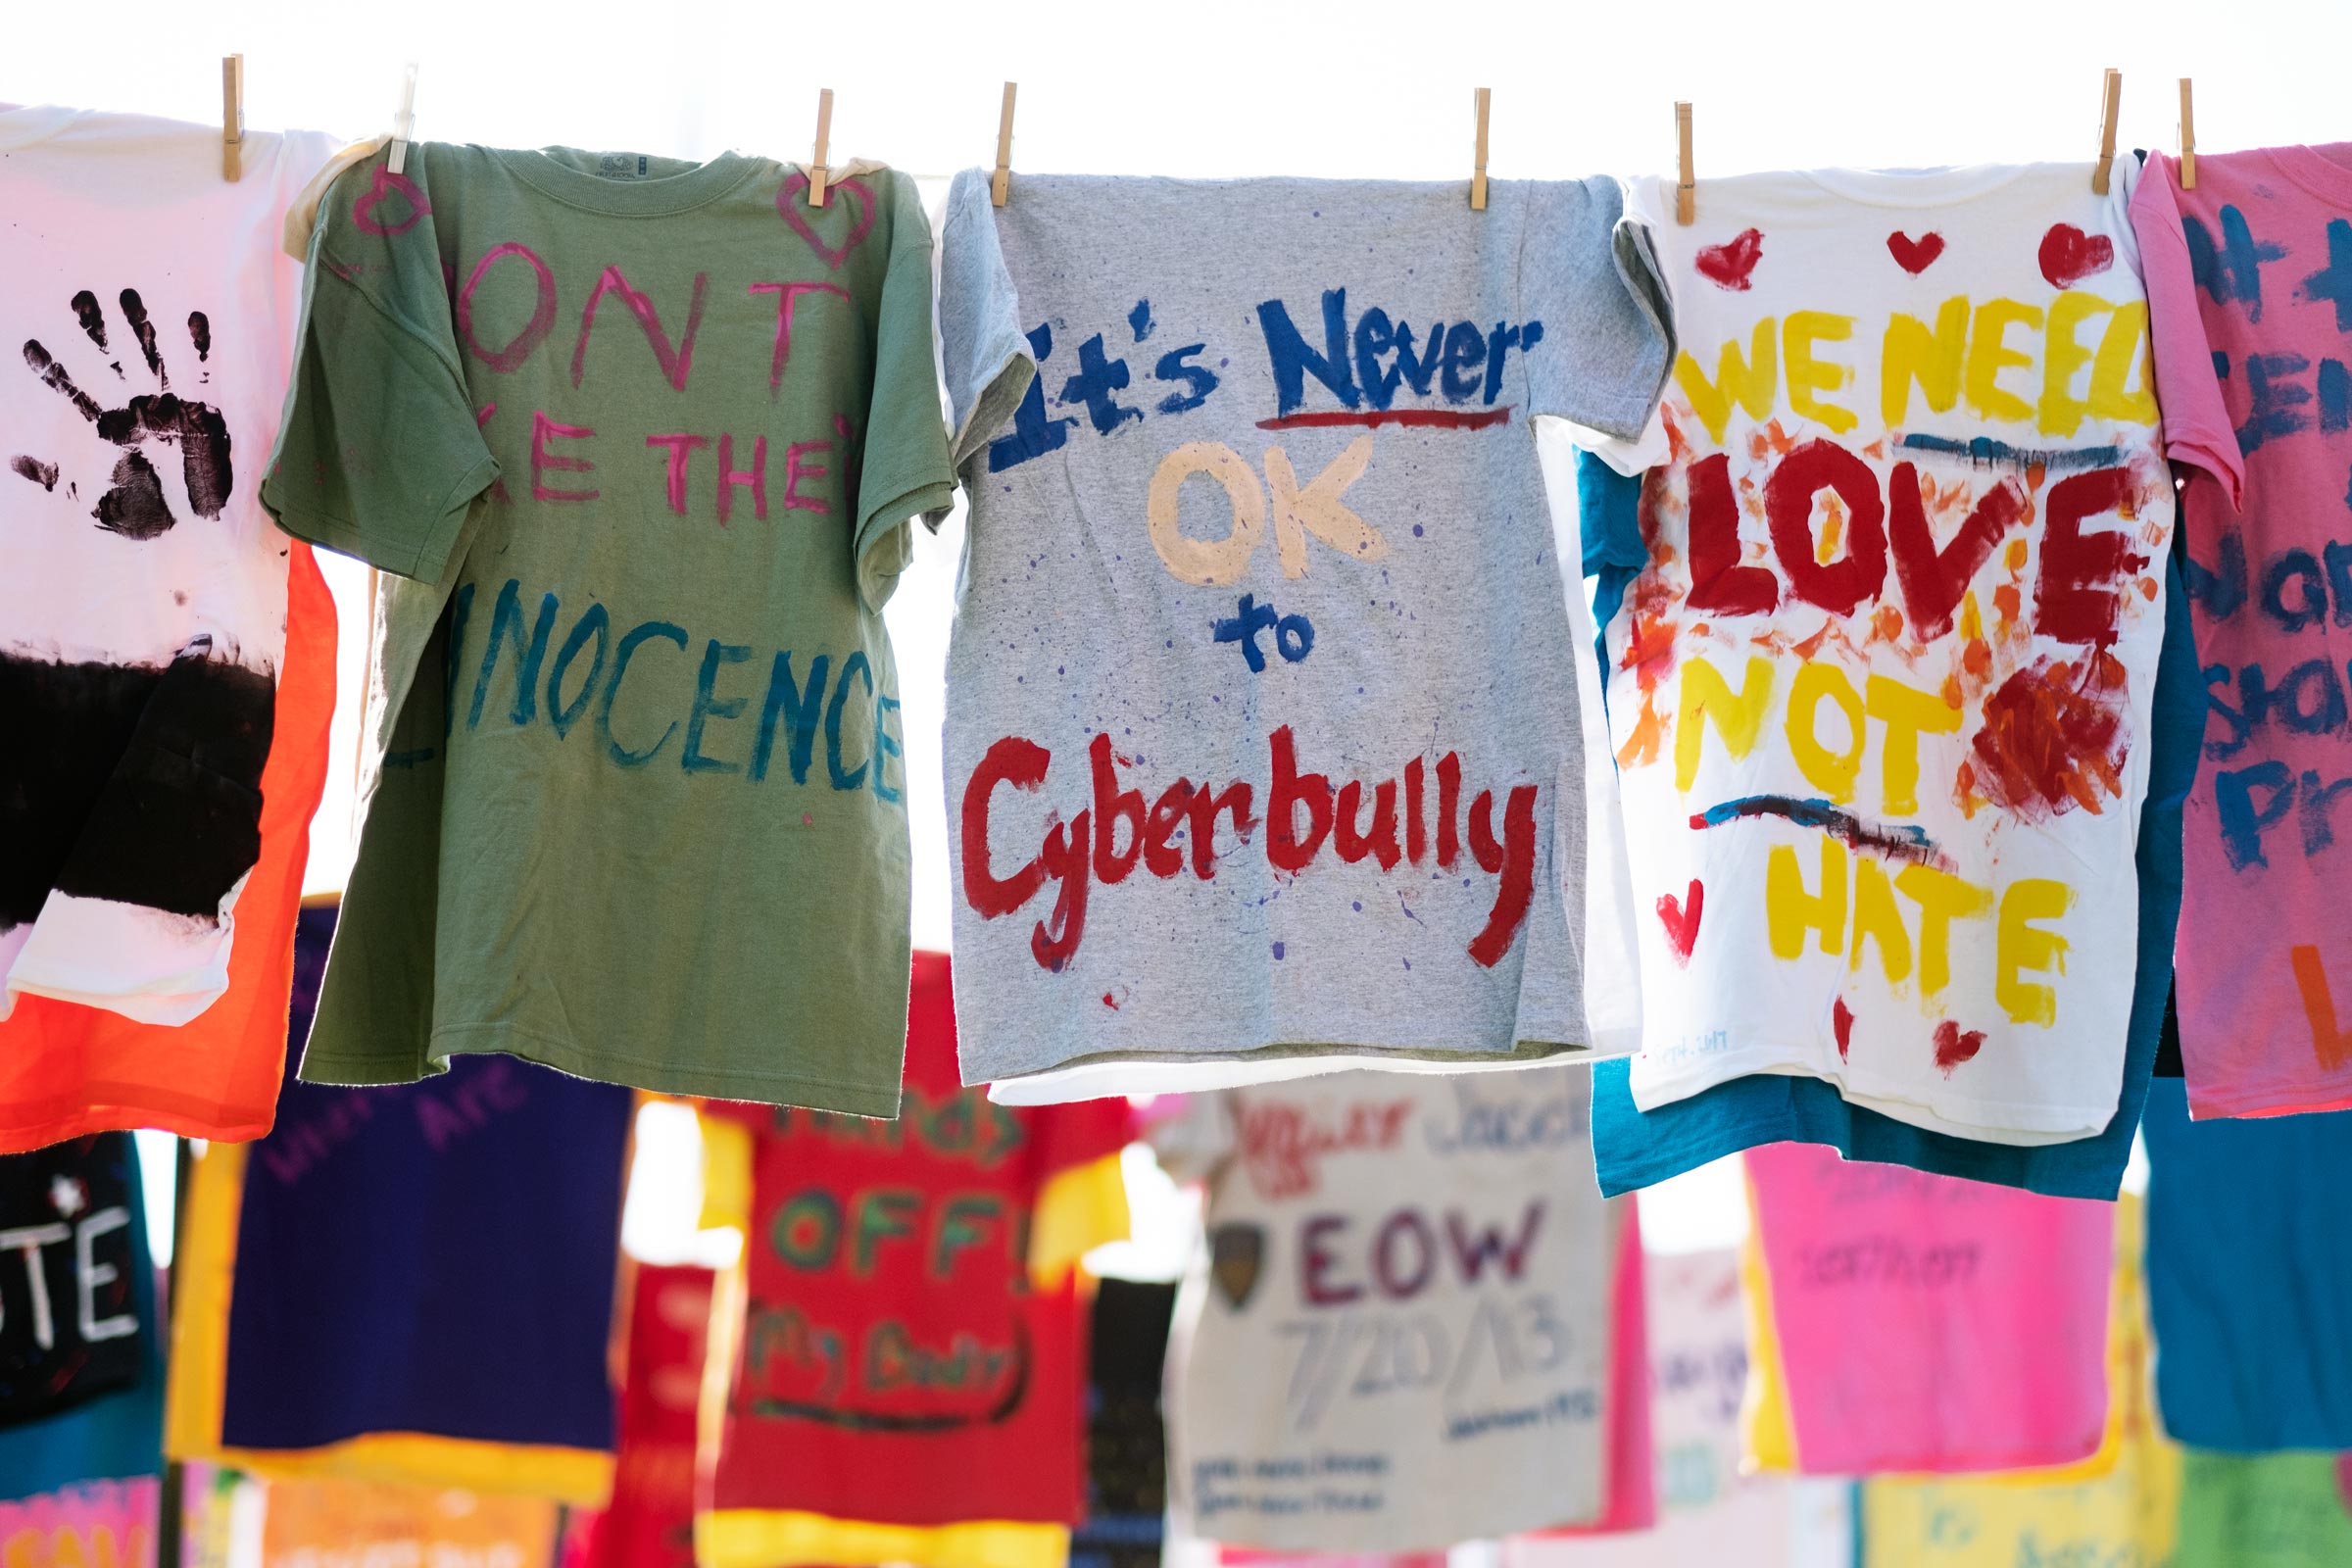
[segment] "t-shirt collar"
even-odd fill
[[[2321,145],[2293,145],[2269,149],[2267,154],[2283,175],[2322,200],[2337,206],[2352,207],[2352,141]]]
[[[1902,170],[1823,169],[1804,171],[1804,176],[1843,199],[1876,206],[1905,208],[1939,208],[1974,200],[1993,192],[2020,177],[2032,165],[1979,165],[1975,166]],[[2086,190],[2089,165],[2084,166]]]
[[[590,172],[587,167],[609,156],[557,147],[540,150],[501,149],[494,153],[515,175],[547,195],[578,207],[617,216],[658,217],[688,211],[728,192],[764,165],[764,161],[727,151],[700,166],[683,165],[677,160],[629,155],[627,160],[650,170],[645,177],[615,179]]]

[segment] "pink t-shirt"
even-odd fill
[[[2352,752],[2346,664],[2352,653],[2352,143],[2198,157],[2196,189],[2180,190],[2176,161],[2158,156],[2137,186],[2132,212],[2145,269],[2163,430],[2171,457],[2189,470],[2183,506],[2194,632],[2209,698],[2202,767],[2184,809],[2183,890],[2176,963],[2180,1041],[2193,1116],[2250,1116],[2352,1105],[2352,901],[2341,891],[2352,871]]]
[[[2112,1206],[1931,1175],[1896,1166],[1845,1161],[1820,1146],[1783,1143],[1746,1152],[1798,1467],[1805,1474],[1958,1473],[2072,1464],[2098,1450],[2106,1416],[2106,1338],[2114,1238]]]

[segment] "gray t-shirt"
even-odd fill
[[[1021,176],[1003,210],[972,171],[955,180],[943,231],[941,319],[959,471],[973,507],[948,672],[947,783],[953,822],[958,1023],[964,1077],[1014,1102],[1264,1081],[1343,1065],[1461,1069],[1585,1050],[1583,895],[1587,830],[1578,687],[1590,661],[1575,645],[1531,419],[1552,415],[1620,438],[1638,436],[1659,391],[1672,347],[1645,231],[1624,222],[1616,182],[1494,183],[1487,212],[1471,212],[1461,184]]]

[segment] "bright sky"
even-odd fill
[[[708,157],[730,147],[793,162],[808,158],[819,87],[835,89],[832,161],[866,155],[935,179],[992,159],[1003,80],[1020,82],[1015,170],[1210,176],[1268,174],[1468,179],[1472,87],[1493,87],[1489,173],[1497,178],[1665,172],[1673,161],[1673,100],[1693,101],[1700,203],[1708,175],[1805,165],[1906,167],[2094,157],[2102,67],[2125,72],[2120,146],[2175,147],[2179,74],[2194,74],[2199,145],[2207,150],[2352,138],[2342,74],[2352,51],[2352,7],[2341,0],[2265,0],[2251,7],[2152,0],[2126,7],[1984,0],[1961,6],[1821,0],[1794,7],[1685,0],[1671,7],[1188,0],[1173,4],[877,1],[830,9],[697,0],[654,6],[509,6],[490,0],[406,0],[387,6],[223,0],[194,6],[128,0],[105,13],[21,0],[0,52],[0,103],[57,102],[219,122],[220,54],[244,52],[250,126],[322,128],[358,138],[389,128],[403,61],[419,61],[418,138]],[[890,609],[904,706],[918,945],[947,945],[948,882],[939,732],[960,517],[921,547]],[[328,796],[314,832],[313,887],[339,887],[348,864],[364,573],[333,562],[346,656]],[[1643,1204],[1652,1245],[1708,1245],[1736,1237],[1742,1222],[1736,1176],[1709,1170]]]

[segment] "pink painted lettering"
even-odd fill
[[[542,411],[534,411],[530,454],[533,499],[542,502],[579,502],[597,499],[601,492],[596,490],[576,491],[551,488],[544,483],[544,474],[558,471],[592,472],[595,465],[585,458],[550,454],[547,443],[555,439],[581,439],[595,436],[593,428],[571,425],[553,420]]]
[[[650,448],[666,446],[665,488],[666,498],[673,514],[685,515],[685,491],[691,451],[710,445],[706,437],[698,435],[677,433],[648,435],[646,445]]]
[[[798,487],[802,479],[821,480],[829,476],[829,469],[811,463],[804,465],[803,454],[820,454],[831,450],[832,443],[824,441],[792,442],[787,449],[787,480],[783,503],[786,509],[808,510],[820,514],[830,513],[829,504],[820,498],[800,495]]]
[[[748,286],[752,294],[772,293],[778,295],[776,327],[771,361],[770,381],[771,393],[779,389],[789,357],[796,302],[799,296],[808,293],[831,293],[848,302],[849,294],[842,286],[828,282],[757,282]]]
[[[576,389],[583,381],[585,356],[600,301],[608,292],[619,294],[636,319],[673,391],[684,391],[689,377],[695,343],[704,311],[708,281],[707,274],[697,272],[693,284],[687,320],[681,342],[674,349],[651,297],[631,286],[616,265],[605,268],[585,307],[571,364],[571,380]]]
[[[763,520],[768,516],[764,489],[765,436],[755,437],[753,452],[753,466],[748,471],[733,468],[732,435],[721,433],[718,446],[719,485],[717,495],[717,516],[722,526],[729,521],[734,498],[734,486],[746,486],[752,491],[756,518]]]
[[[475,266],[457,297],[456,318],[458,331],[467,348],[496,373],[509,373],[519,367],[552,330],[557,308],[557,291],[551,269],[527,246],[517,242],[507,242],[491,248]],[[473,324],[473,298],[494,265],[509,256],[521,257],[532,270],[536,293],[533,311],[526,325],[504,348],[493,351],[483,347],[475,336]]]

